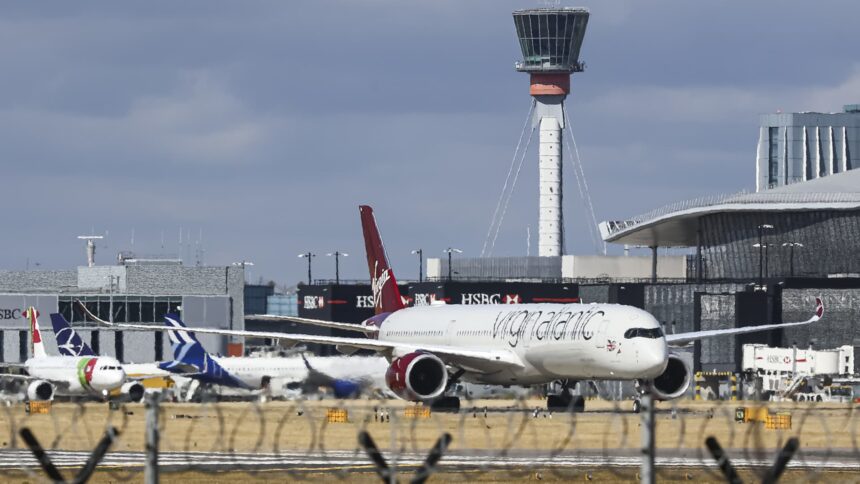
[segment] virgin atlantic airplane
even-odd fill
[[[816,298],[815,314],[806,321],[664,335],[658,321],[649,313],[636,307],[614,304],[436,305],[406,308],[389,265],[371,206],[359,206],[376,315],[358,324],[344,323],[292,317],[281,318],[301,323],[363,333],[362,337],[340,337],[202,328],[187,328],[197,333],[270,338],[293,343],[334,344],[339,351],[349,354],[361,349],[374,350],[391,361],[386,373],[386,383],[395,394],[406,400],[433,403],[434,407],[459,408],[459,398],[445,394],[459,380],[484,384],[507,385],[535,385],[562,381],[562,394],[547,397],[548,408],[583,408],[582,398],[571,396],[570,389],[578,380],[633,380],[651,389],[652,395],[659,400],[677,399],[687,391],[692,379],[691,370],[669,347],[686,346],[694,341],[706,338],[771,330],[811,324],[823,316],[822,300]],[[115,324],[114,326],[135,329],[164,330],[168,328],[146,325]]]

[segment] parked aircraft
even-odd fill
[[[649,313],[636,307],[614,304],[441,305],[406,307],[387,259],[371,206],[360,206],[360,211],[376,315],[359,324],[353,324],[292,317],[283,318],[301,323],[358,332],[366,337],[341,337],[203,328],[192,328],[198,333],[270,338],[276,338],[283,342],[335,345],[342,352],[348,353],[363,349],[375,350],[391,361],[386,373],[387,386],[405,400],[431,402],[437,406],[459,408],[459,398],[444,395],[459,379],[475,383],[502,385],[532,385],[563,381],[562,394],[548,396],[547,404],[550,408],[583,407],[582,399],[573,397],[569,391],[573,383],[584,380],[634,380],[659,400],[678,398],[686,392],[692,380],[691,370],[680,357],[670,352],[670,347],[686,345],[700,339],[801,326],[817,321],[824,315],[821,300],[817,298],[814,315],[806,321],[664,335],[659,322]],[[117,327],[155,329],[147,325],[116,325]]]
[[[306,394],[319,392],[320,388],[328,388],[336,398],[353,398],[371,390],[384,387],[381,377],[374,379],[372,375],[384,373],[387,363],[383,358],[377,357],[286,357],[220,357],[207,352],[193,332],[186,330],[186,326],[177,314],[166,314],[165,326],[173,348],[174,360],[158,363],[158,369],[197,380],[200,384],[222,386],[247,390],[259,390],[279,392],[283,389],[300,392]],[[82,305],[78,305],[82,311],[95,321],[104,323]]]
[[[111,391],[119,390],[123,398],[136,401],[142,399],[144,388],[139,382],[129,380],[120,363],[114,357],[100,356],[82,354],[71,356],[49,356],[46,351],[38,321],[39,312],[33,307],[29,307],[24,313],[30,324],[33,356],[21,365],[29,375],[1,374],[2,378],[21,380],[27,383],[27,399],[32,400],[52,400],[55,395],[74,396],[91,396],[107,398]]]
[[[78,334],[62,314],[56,313],[50,315],[60,355],[67,356],[97,356],[88,344],[82,340]],[[163,377],[171,376],[177,374],[160,368],[158,363],[120,363],[127,377],[131,379],[141,379]],[[194,372],[197,370],[189,369],[188,372]]]

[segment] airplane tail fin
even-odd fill
[[[378,230],[371,206],[363,205],[359,207],[365,244],[375,310],[376,314],[391,312],[404,308],[404,304],[393,272],[389,265],[382,240]]]
[[[56,313],[50,315],[55,335],[56,335],[57,344],[60,355],[65,356],[96,356],[92,350],[81,338],[71,326],[62,314]]]
[[[28,320],[30,324],[31,342],[31,348],[33,357],[43,357],[47,356],[44,345],[38,321],[39,312],[34,307],[30,306],[25,310],[24,315]]]
[[[202,371],[207,367],[206,361],[207,357],[206,351],[197,339],[194,333],[186,330],[187,326],[183,323],[178,315],[171,313],[164,316],[165,326],[175,328],[168,331],[168,335],[173,347],[174,357],[175,362],[196,367]]]

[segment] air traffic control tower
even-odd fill
[[[530,93],[536,101],[532,119],[532,128],[540,127],[539,152],[539,194],[539,256],[561,256],[563,244],[562,181],[562,134],[565,126],[564,101],[570,90],[570,77],[573,72],[582,72],[584,65],[578,60],[589,17],[588,10],[580,8],[541,8],[515,11],[513,17],[523,57],[516,65],[517,71],[530,73]]]

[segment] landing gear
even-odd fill
[[[642,405],[641,401],[637,398],[638,399],[633,400],[633,404],[632,409],[633,413],[637,414],[641,412],[642,406]]]
[[[448,412],[455,413],[459,412],[460,408],[460,401],[459,397],[453,396],[442,396],[433,401],[429,405],[433,411],[440,412]]]
[[[584,412],[585,408],[585,399],[580,395],[572,395],[570,389],[571,384],[565,380],[562,384],[562,392],[558,395],[547,395],[547,408],[549,411],[564,412]]]
[[[460,409],[460,398],[456,396],[446,396],[445,394],[454,392],[456,388],[456,384],[465,372],[465,370],[459,369],[454,374],[449,377],[445,392],[446,393],[429,403],[431,410],[438,412],[444,412],[457,413]]]

